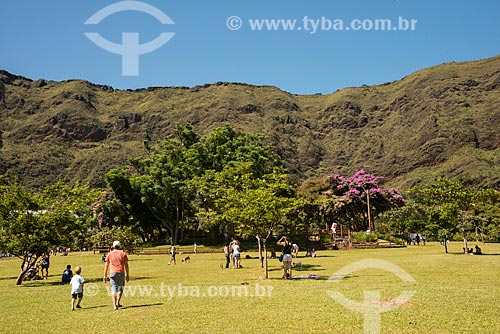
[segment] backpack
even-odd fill
[[[63,272],[62,277],[62,283],[69,283],[71,281],[72,275],[72,271],[68,269],[67,269]]]

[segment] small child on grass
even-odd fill
[[[82,270],[81,267],[76,267],[75,270],[75,274],[71,279],[70,284],[72,288],[71,291],[72,298],[71,305],[71,310],[73,311],[75,307],[75,302],[78,298],[78,301],[76,305],[76,308],[81,308],[80,304],[82,300],[83,296],[84,283],[84,279],[80,274]]]
[[[67,284],[71,282],[71,278],[73,277],[73,273],[71,269],[71,265],[69,264],[68,264],[62,275],[61,280],[63,284]]]

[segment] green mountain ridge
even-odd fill
[[[119,90],[81,80],[69,80],[60,82],[29,79],[0,70],[1,157],[0,171],[10,177],[17,177],[30,188],[37,188],[63,178],[71,182],[78,181],[104,187],[103,174],[111,168],[126,165],[131,157],[144,155],[144,140],[155,141],[169,135],[176,124],[189,123],[202,134],[227,123],[239,130],[265,134],[271,147],[281,157],[295,182],[332,173],[350,175],[360,168],[385,177],[388,184],[404,190],[411,186],[431,182],[439,175],[462,181],[471,186],[500,188],[500,55],[486,60],[444,64],[420,70],[397,81],[380,85],[346,88],[329,95],[294,95],[274,87],[222,82],[193,87],[155,87],[133,90]]]

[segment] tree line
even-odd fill
[[[188,234],[201,231],[215,239],[222,234],[233,234],[243,238],[256,238],[261,254],[266,252],[266,240],[282,233],[306,234],[313,228],[324,228],[335,223],[353,231],[367,231],[403,236],[412,233],[424,233],[431,238],[460,235],[466,239],[469,234],[476,231],[491,240],[500,226],[499,191],[492,189],[473,190],[458,182],[441,179],[431,185],[413,188],[404,196],[396,189],[387,189],[380,185],[384,178],[361,170],[348,177],[337,174],[326,175],[320,178],[308,180],[299,185],[291,184],[282,162],[265,143],[265,138],[260,135],[238,131],[227,125],[213,130],[203,138],[189,125],[176,125],[171,136],[155,143],[144,141],[144,156],[131,158],[128,165],[109,170],[105,176],[108,189],[94,189],[78,184],[69,186],[61,182],[49,186],[41,192],[29,192],[17,182],[2,178],[0,184],[0,249],[22,258],[24,271],[53,246],[70,245],[76,248],[108,245],[113,239],[120,238],[130,248],[139,243],[152,245],[169,243],[176,244]]]

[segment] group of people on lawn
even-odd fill
[[[122,306],[120,303],[124,289],[125,283],[129,281],[129,273],[128,258],[127,254],[120,249],[120,241],[114,241],[111,250],[104,260],[105,264],[103,279],[104,284],[109,280],[111,285],[112,301],[114,310],[118,310]],[[71,310],[73,311],[77,308],[81,308],[81,304],[83,297],[85,280],[81,274],[83,268],[79,267],[75,267],[75,276],[71,269],[71,265],[67,265],[66,269],[63,273],[61,279],[63,283],[69,283],[71,286]]]
[[[231,261],[232,263],[233,268],[241,268],[241,259],[240,246],[240,242],[233,237],[229,243],[230,244],[224,245],[224,252],[226,260],[225,268],[229,268]]]
[[[126,253],[121,250],[119,241],[114,241],[110,253],[102,260],[105,264],[103,282],[106,283],[109,279],[111,286],[112,298],[112,302],[114,310],[118,310],[122,306],[120,303],[124,289],[125,283],[129,281],[129,274],[128,257]],[[71,285],[71,310],[79,309],[83,298],[85,281],[82,275],[82,267],[75,267],[75,276],[71,269],[71,265],[67,265],[66,269],[63,273],[61,279],[63,283]],[[292,262],[293,258],[292,253],[297,256],[299,247],[284,236],[278,240],[277,245],[282,247],[283,278],[288,279],[292,279]],[[231,242],[223,247],[226,259],[226,263],[225,267],[228,268],[231,262],[233,263],[233,268],[241,268],[241,263],[240,242],[233,237]],[[170,261],[175,261],[175,255],[176,253],[175,246],[171,246],[170,251]],[[46,265],[47,275],[48,277],[48,265]]]

